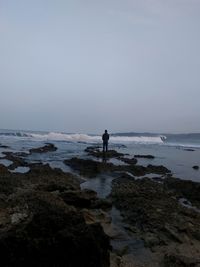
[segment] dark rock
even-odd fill
[[[97,199],[92,203],[91,208],[96,209],[100,209],[104,210],[111,209],[112,207],[112,202],[110,200],[106,199]]]
[[[45,146],[37,148],[33,148],[29,150],[30,154],[35,153],[43,153],[55,151],[57,150],[57,146],[56,148],[55,145],[50,143],[47,143]]]
[[[9,146],[5,145],[0,145],[0,148],[9,148]]]
[[[199,170],[199,166],[196,165],[192,167],[194,168],[192,169]]]
[[[165,174],[170,173],[172,172],[165,167],[161,165],[162,166],[151,165],[147,165],[149,166],[145,167],[141,165],[131,165],[129,166],[122,166],[121,169],[123,169],[131,173],[135,176],[144,176],[144,175],[152,173],[157,174]]]
[[[145,235],[144,238],[145,247],[149,247],[151,248],[157,246],[161,245],[160,244],[160,239],[155,235],[157,234],[149,233]]]
[[[198,267],[199,261],[194,257],[189,257],[181,255],[175,254],[166,254],[164,258],[164,267],[193,267],[197,266]]]
[[[147,167],[147,168],[150,174],[151,173],[160,174],[164,174],[171,173],[171,171],[165,167],[161,165],[159,166],[157,166],[149,164]]]
[[[68,160],[66,160],[63,162],[67,165],[68,165],[75,170],[79,171],[81,175],[85,175],[90,177],[95,176],[99,173],[105,171],[110,171],[114,169],[114,164],[110,163],[99,162],[91,160],[82,159],[78,158],[72,158]]]
[[[1,266],[45,266],[69,266],[73,267],[80,266],[86,267],[88,266],[109,267],[109,251],[110,247],[108,238],[104,233],[102,227],[98,224],[87,225],[81,211],[81,207],[89,206],[97,200],[96,193],[90,190],[81,191],[79,183],[74,175],[65,173],[58,169],[52,169],[48,164],[44,165],[40,164],[30,164],[30,171],[25,174],[16,174],[8,172],[6,168],[0,165],[1,172],[0,173],[0,238]]]
[[[184,151],[187,151],[192,152],[196,150],[192,149],[184,149]]]
[[[97,151],[98,152],[99,152],[101,147],[99,146],[91,146],[87,147],[84,151],[88,153],[92,153]]]
[[[66,203],[70,205],[72,205],[81,208],[87,208],[91,207],[91,205],[97,198],[97,193],[91,190],[82,190],[84,191],[78,190],[80,191],[67,191],[60,194],[60,196],[64,201]]]
[[[146,167],[139,165],[130,165],[128,169],[126,170],[128,171],[134,175],[135,176],[143,176],[148,173],[148,171]]]
[[[63,201],[50,193],[44,193],[29,192],[28,194],[24,194],[18,198],[13,198],[10,204],[14,213],[11,216],[11,223],[10,227],[1,227],[0,236],[1,266],[47,266],[68,266],[75,267],[79,266],[100,267],[109,266],[109,242],[108,238],[104,233],[102,227],[98,224],[90,225],[86,225],[85,221],[82,214],[78,212],[71,206],[66,205]],[[15,212],[16,204],[20,212]]]
[[[137,159],[133,158],[128,158],[120,157],[120,160],[130,165],[134,165],[137,164]]]
[[[114,180],[112,186],[111,199],[113,203],[121,212],[125,221],[133,227],[137,233],[139,235],[145,240],[145,244],[150,247],[153,246],[166,246],[173,243],[177,244],[187,244],[188,239],[195,240],[194,242],[198,242],[200,234],[199,224],[200,226],[200,214],[179,204],[178,198],[176,198],[176,194],[163,183],[158,183],[146,178],[136,180],[128,177],[122,179],[121,177]]]
[[[188,199],[191,203],[200,207],[200,193],[199,195],[200,189],[200,183],[194,182],[190,180],[182,180],[177,178],[169,177],[165,179],[164,180],[164,185],[166,189],[171,190],[180,198],[184,198]]]
[[[135,159],[131,159],[123,158],[118,158],[130,164],[128,165],[115,165],[112,163],[107,163],[107,162],[103,160],[103,162],[86,159],[74,158],[67,160],[64,161],[65,164],[70,166],[72,169],[76,170],[82,175],[84,175],[90,177],[96,176],[98,174],[102,172],[112,172],[112,176],[115,172],[130,172],[132,175],[137,176],[143,176],[150,173],[161,174],[171,173],[170,172],[170,170],[169,170],[163,166],[159,166],[149,165],[146,167],[139,165],[134,164],[136,163]]]
[[[124,156],[124,154],[122,153],[120,153],[114,150],[109,150],[106,152],[102,152],[104,151],[100,150],[100,147],[98,146],[90,146],[92,147],[87,147],[85,150],[88,154],[89,155],[99,158],[104,158],[102,157],[111,158],[118,158],[122,156]]]
[[[142,158],[153,159],[156,157],[152,155],[134,155],[135,158]]]
[[[158,182],[163,182],[163,177],[152,177],[151,179]]]
[[[125,179],[123,178],[127,179],[125,178],[130,179],[135,179],[133,175],[132,174],[128,172],[123,172],[125,173],[121,173],[120,178],[121,179]]]
[[[0,164],[0,175],[9,173],[8,168],[2,164]]]
[[[65,173],[60,169],[56,169],[58,168],[52,169],[48,164],[42,165],[44,164],[30,164],[29,167],[30,167],[30,171],[25,175],[20,175],[21,179],[22,180],[23,180],[26,185],[28,182],[38,190],[42,191],[55,192],[53,191],[63,192],[67,190],[80,190],[80,185],[78,180],[75,176],[70,173]]]
[[[22,180],[20,180],[20,177],[16,176],[16,175],[9,172],[9,170],[5,166],[1,164],[0,167],[0,194],[4,194],[6,196],[11,194],[15,192],[16,190],[22,186]]]
[[[1,152],[6,156],[3,158],[9,160],[13,162],[12,164],[8,166],[8,169],[13,170],[18,167],[20,166],[24,167],[27,167],[28,164],[27,163],[22,156],[27,155],[27,153],[21,152],[15,152],[17,153],[11,152]]]

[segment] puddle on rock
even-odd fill
[[[20,166],[11,171],[13,173],[26,173],[31,169],[28,167],[24,167]]]
[[[104,198],[108,196],[110,194],[111,190],[111,188],[112,180],[116,178],[111,176],[110,176],[106,174],[101,174],[93,178],[88,179],[87,181],[81,184],[81,189],[91,189],[97,192],[97,196],[100,198]]]
[[[0,162],[0,164],[2,164],[7,167],[11,165],[13,162],[9,160],[5,159],[1,159]]]

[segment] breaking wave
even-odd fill
[[[39,140],[44,141],[61,141],[82,142],[86,142],[90,143],[101,142],[102,140],[100,135],[96,135],[80,134],[76,133],[74,134],[70,134],[55,132],[43,133],[23,132],[6,132],[2,133],[1,131],[0,136],[14,137],[18,137],[27,138],[39,141]],[[162,144],[164,141],[165,137],[163,136],[132,136],[110,135],[110,142],[117,143],[129,142],[140,143],[144,143],[149,144],[147,143],[156,144]]]
[[[62,133],[50,132],[50,133],[42,135],[40,134],[30,134],[30,136],[37,139],[48,140],[63,141],[82,142],[86,142],[90,143],[101,142],[102,139],[100,135],[76,134],[68,134]],[[138,136],[139,137],[133,136],[112,136],[111,134],[110,138],[110,142],[117,143],[129,142],[146,143],[163,143],[163,141],[161,137],[160,136],[156,137],[152,137]]]

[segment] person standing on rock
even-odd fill
[[[107,153],[108,149],[108,145],[109,135],[106,129],[103,135],[102,134],[103,146],[103,152],[105,152],[106,151]]]

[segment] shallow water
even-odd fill
[[[18,167],[11,171],[11,172],[16,173],[26,173],[31,169],[28,167],[22,167],[20,166]]]
[[[116,178],[106,174],[101,174],[93,178],[88,179],[88,180],[81,184],[81,189],[91,189],[97,192],[97,196],[100,198],[106,198],[110,193],[111,192],[111,188],[112,180]]]
[[[5,159],[0,159],[0,164],[2,164],[7,167],[13,163],[12,161]]]
[[[200,166],[200,149],[197,147],[193,149],[196,151],[186,151],[187,145],[186,147],[182,146],[168,145],[164,143],[154,144],[148,143],[150,144],[127,142],[121,143],[112,143],[112,141],[109,145],[109,149],[114,149],[124,154],[128,153],[132,157],[137,154],[150,154],[155,156],[155,159],[138,159],[138,164],[146,165],[150,164],[159,165],[163,165],[172,171],[173,175],[182,179],[187,179],[196,181],[200,182],[200,170],[195,170],[192,168],[195,164]],[[45,142],[50,142],[54,144],[58,148],[57,151],[45,153],[43,154],[35,153],[27,157],[26,158],[28,162],[39,162],[48,163],[52,166],[60,168],[66,171],[70,171],[70,168],[62,164],[64,160],[74,157],[90,158],[92,157],[88,157],[84,150],[87,146],[95,145],[99,145],[101,148],[101,143],[74,142],[58,140],[40,140],[28,137],[8,136],[0,136],[0,144],[9,146],[9,148],[0,148],[0,157],[4,156],[1,152],[6,151],[11,151],[18,152],[16,151],[28,152],[30,148],[34,148],[44,146]],[[115,164],[125,164],[117,160],[110,160]]]
[[[144,246],[144,241],[140,239],[135,235],[128,230],[126,230],[130,227],[124,223],[123,218],[120,213],[120,211],[113,206],[111,212],[112,223],[116,228],[116,232],[119,234],[116,234],[115,238],[111,238],[111,244],[114,251],[122,251],[126,254],[130,254],[141,263],[147,263],[151,258],[152,254],[150,250]]]
[[[150,155],[148,154],[155,156],[155,159],[147,159],[139,158],[137,163],[146,166],[149,164],[156,165],[162,165],[166,167],[171,170],[173,175],[177,177],[182,179],[186,179],[195,181],[200,182],[200,171],[196,170],[192,168],[195,164],[200,166],[200,149],[195,147],[195,151],[185,151],[183,147],[179,147],[163,145],[149,145],[131,144],[125,149],[119,150],[123,152],[127,152],[132,156],[137,154]]]
[[[196,207],[192,205],[190,201],[184,198],[180,198],[179,201],[179,203],[183,206],[193,210],[196,212],[200,213],[200,209],[199,209]]]

